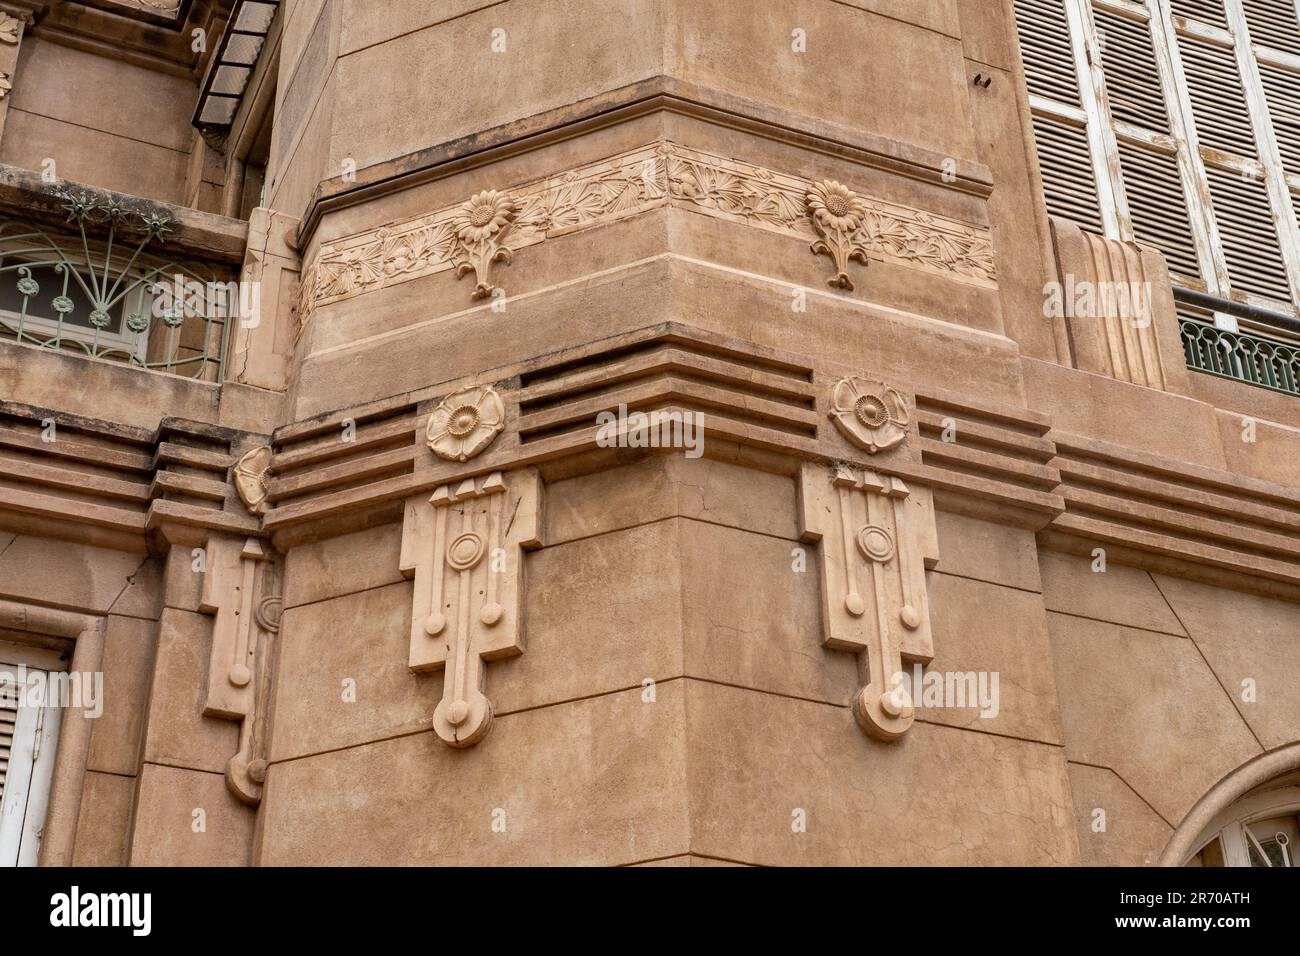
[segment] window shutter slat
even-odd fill
[[[1015,0],[1014,4],[1028,85],[1031,92],[1056,101],[1080,107],[1081,101],[1069,27],[1063,0]]]
[[[1259,67],[1270,116],[1278,143],[1285,169],[1291,173],[1300,174],[1300,75],[1260,62]]]
[[[1171,0],[1170,5],[1172,12],[1176,15],[1226,29],[1227,24],[1222,0]]]
[[[1300,56],[1300,20],[1294,0],[1243,0],[1243,6],[1252,43]]]
[[[1094,14],[1099,40],[1102,45],[1102,65],[1105,72],[1105,82],[1112,115],[1116,121],[1163,133],[1169,133],[1169,122],[1148,23],[1134,21],[1102,8],[1096,8]]]
[[[1233,289],[1286,302],[1290,301],[1290,291],[1266,185],[1263,181],[1244,180],[1237,173],[1209,167],[1207,171],[1214,211]]]
[[[13,745],[17,715],[18,701],[15,682],[10,681],[0,681],[0,804],[3,800],[4,786]]]
[[[1083,128],[1066,125],[1035,115],[1033,122],[1047,207],[1052,214],[1070,220],[1082,228],[1100,235],[1104,233],[1097,190],[1086,133]]]
[[[1180,37],[1179,50],[1193,107],[1194,119],[1201,145],[1243,157],[1255,158],[1257,154],[1248,110],[1233,50]]]
[[[1157,248],[1166,255],[1171,272],[1190,278],[1199,278],[1200,270],[1176,157],[1143,149],[1121,139],[1118,146],[1123,180],[1135,236],[1139,241]]]

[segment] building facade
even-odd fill
[[[1290,865],[1300,832],[1300,8],[1279,0],[0,0],[0,863],[53,865],[624,864]]]

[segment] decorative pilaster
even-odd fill
[[[261,798],[266,769],[262,706],[266,700],[269,683],[269,643],[278,630],[282,600],[279,590],[278,569],[258,539],[213,538],[208,543],[200,610],[214,615],[207,693],[203,712],[205,716],[240,721],[240,750],[231,758],[227,770],[227,784],[232,793],[246,804],[257,805]]]
[[[800,481],[802,538],[820,544],[823,637],[826,647],[857,653],[862,684],[852,703],[855,717],[866,732],[885,741],[900,737],[913,724],[914,707],[902,678],[904,664],[931,662],[933,651],[925,572],[939,561],[933,504],[929,489],[911,488],[897,477],[843,465],[832,468],[810,463],[802,466]]]
[[[483,738],[490,728],[494,708],[484,692],[486,662],[516,655],[524,650],[522,607],[524,587],[524,550],[540,547],[541,478],[534,468],[508,473],[497,472],[437,487],[430,497],[418,496],[406,501],[400,564],[403,574],[414,579],[409,665],[414,672],[445,669],[443,695],[434,712],[433,725],[438,736],[451,747],[469,747]]]

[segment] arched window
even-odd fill
[[[1218,814],[1194,841],[1195,850],[1184,866],[1238,866],[1243,867],[1300,866],[1300,774],[1292,774],[1287,777],[1260,787],[1237,800]]]

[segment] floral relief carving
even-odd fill
[[[832,286],[848,289],[853,285],[840,262],[863,261],[870,256],[988,285],[996,281],[990,230],[857,194],[848,187],[830,180],[815,182],[668,142],[659,142],[508,190],[484,190],[461,204],[358,235],[327,242],[304,270],[299,322],[304,324],[319,305],[451,269],[459,277],[475,273],[475,299],[492,296],[491,265],[509,261],[518,250],[556,237],[668,204],[808,241],[838,263]]]
[[[490,297],[496,289],[488,280],[491,264],[498,262],[510,263],[512,250],[504,244],[518,213],[518,206],[507,194],[492,190],[478,193],[463,205],[461,212],[452,222],[456,239],[450,257],[458,279],[473,271],[477,284],[471,297],[478,299]]]
[[[482,452],[504,428],[505,411],[503,401],[495,390],[489,386],[472,386],[449,395],[434,409],[429,418],[426,434],[429,447],[438,456],[447,460],[464,462]]]
[[[17,44],[19,40],[20,21],[15,17],[6,13],[0,12],[0,42],[11,44]]]
[[[857,234],[866,212],[866,204],[856,193],[834,180],[825,180],[811,186],[806,195],[807,212],[819,237],[810,246],[814,254],[830,256],[834,262],[837,275],[827,282],[832,287],[852,291],[854,286],[847,272],[849,260],[856,260],[864,265],[868,264],[868,247]]]
[[[775,227],[787,227],[796,221],[801,213],[801,203],[778,183],[772,172],[756,167],[734,171],[685,156],[671,146],[663,151],[669,190],[674,198],[739,217],[754,223]]]
[[[906,439],[910,418],[906,402],[902,395],[894,388],[857,377],[846,377],[837,382],[832,392],[832,404],[830,415],[841,432],[849,441],[872,454],[898,446]]]
[[[946,271],[974,278],[993,278],[996,274],[991,239],[968,227],[954,227],[921,212],[907,219],[889,212],[880,204],[868,204],[858,238],[870,249],[892,259],[918,264],[939,271]]]
[[[0,71],[0,99],[4,99],[12,88],[12,84],[10,75]]]

